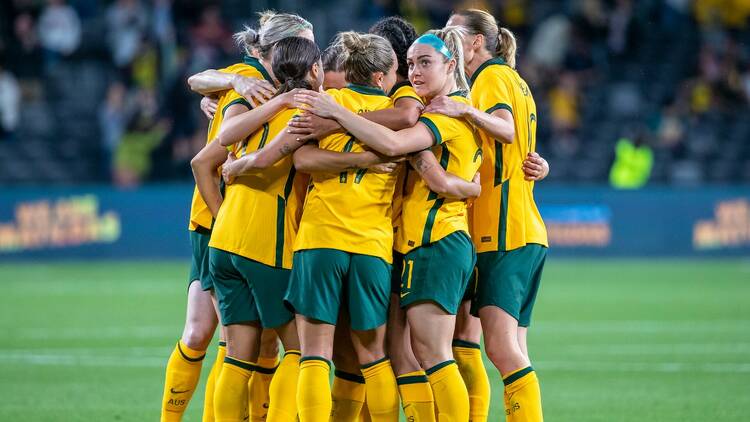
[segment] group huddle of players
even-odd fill
[[[507,421],[542,421],[540,387],[527,355],[526,335],[547,252],[546,230],[533,198],[533,184],[548,174],[548,163],[535,153],[536,107],[528,86],[515,70],[516,40],[486,11],[471,9],[454,12],[444,28],[418,35],[412,25],[397,16],[380,20],[367,33],[341,32],[324,52],[315,44],[312,25],[299,15],[261,12],[258,29],[247,29],[234,36],[246,54],[242,63],[193,75],[188,81],[191,89],[205,96],[200,106],[211,119],[206,145],[191,162],[196,182],[188,226],[193,254],[185,329],[167,364],[161,421],[180,421],[196,388],[204,358],[217,326],[221,327],[218,353],[206,386],[203,421],[398,421],[401,408],[409,421],[486,421],[489,413],[491,383],[483,364],[480,346],[482,334],[486,353],[501,375]]]

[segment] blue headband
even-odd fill
[[[444,55],[448,59],[452,59],[453,55],[447,47],[444,41],[434,34],[426,34],[421,36],[414,41],[414,44],[423,44],[428,45],[432,47],[438,52]]]

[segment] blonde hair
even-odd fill
[[[433,34],[442,40],[456,61],[456,66],[454,70],[454,77],[456,85],[459,91],[463,91],[468,96],[470,92],[470,86],[464,68],[464,58],[462,42],[463,38],[467,33],[466,29],[459,26],[448,26],[438,30],[431,30],[426,33]]]
[[[465,18],[465,22],[462,26],[466,27],[471,34],[476,35],[483,34],[485,41],[485,48],[495,56],[500,57],[512,68],[516,68],[517,41],[513,33],[508,29],[499,27],[494,17],[486,11],[477,9],[467,9],[454,13]]]
[[[372,74],[376,72],[387,73],[394,64],[394,53],[390,44],[385,38],[371,34],[364,34],[351,31],[337,34],[338,42],[337,46],[340,50],[340,61],[343,65],[346,80],[351,83],[365,85],[371,85]]]
[[[274,11],[268,10],[259,13],[259,29],[255,29],[245,26],[243,31],[234,34],[233,37],[238,46],[243,49],[247,55],[252,55],[259,54],[263,59],[268,59],[272,48],[276,43],[282,39],[293,36],[297,36],[301,31],[314,29],[312,24],[298,15],[285,13],[278,13]]]

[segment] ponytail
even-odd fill
[[[281,84],[276,94],[277,95],[290,91],[297,88],[313,89],[307,78],[308,73],[314,64],[319,62],[321,57],[321,52],[315,43],[305,38],[299,37],[287,37],[277,42],[276,47],[273,52],[272,63],[272,69],[275,76]]]
[[[510,67],[515,69],[516,65],[517,42],[515,36],[509,29],[503,27],[499,29],[497,48],[495,52],[497,56],[502,58]]]

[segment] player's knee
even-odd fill
[[[192,349],[199,350],[206,350],[212,339],[214,334],[215,327],[208,325],[210,324],[191,323],[185,328],[182,339],[185,344]]]
[[[517,369],[522,366],[525,360],[524,356],[516,345],[509,343],[495,342],[491,344],[486,342],[486,352],[489,359],[498,370],[503,374]]]
[[[274,335],[270,335],[268,336],[264,335],[261,337],[260,350],[260,355],[264,357],[277,356],[279,353],[279,346],[277,337]]]

